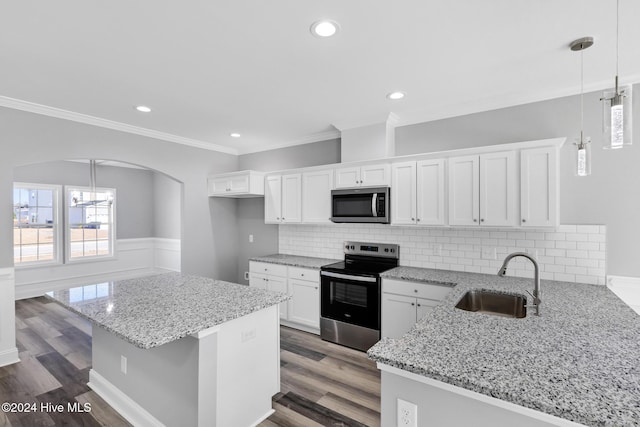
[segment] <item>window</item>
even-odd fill
[[[60,262],[60,227],[59,202],[60,187],[51,185],[22,183],[15,183],[13,190],[13,228],[14,264],[18,265],[39,264],[48,264]]]
[[[115,195],[115,189],[109,189],[99,188],[92,192],[90,188],[70,187],[65,187],[66,197],[65,206],[66,261],[73,261],[90,258],[114,256],[115,225],[114,215]]]

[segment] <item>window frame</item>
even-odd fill
[[[69,221],[70,217],[69,211],[70,205],[69,199],[72,191],[78,191],[87,192],[91,191],[91,187],[70,185],[65,185],[63,198],[64,204],[64,240],[65,264],[72,264],[112,260],[116,258],[116,227],[117,217],[116,212],[117,196],[115,188],[97,187],[93,190],[97,192],[112,192],[113,196],[113,200],[111,206],[111,221],[109,224],[109,254],[99,255],[85,255],[78,257],[71,257],[71,225]]]
[[[19,189],[32,190],[49,190],[53,191],[52,202],[52,212],[54,216],[53,223],[53,260],[22,261],[16,262],[15,255],[13,256],[14,268],[19,269],[46,267],[61,265],[64,263],[63,238],[64,219],[62,213],[62,194],[64,190],[62,185],[46,184],[27,182],[13,182],[12,186],[13,190]],[[15,251],[15,239],[12,245]]]

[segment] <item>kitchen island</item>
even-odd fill
[[[400,339],[384,338],[367,352],[382,370],[382,425],[396,426],[397,398],[417,404],[418,425],[531,426],[628,426],[640,424],[640,317],[606,287],[542,280],[540,316],[535,316],[531,309],[523,319],[507,318],[455,309],[456,304],[469,289],[489,289],[525,295],[533,290],[533,280],[529,279],[404,267],[400,267],[382,274],[386,278],[454,285],[453,291],[429,314]]]
[[[158,275],[73,288],[47,293],[48,297],[91,321],[93,327],[92,362],[89,386],[134,425],[224,426],[233,425],[244,426],[255,425],[273,413],[271,397],[280,390],[279,329],[278,304],[289,299],[287,295],[216,280],[176,273]]]

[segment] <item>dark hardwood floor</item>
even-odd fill
[[[131,425],[125,420],[87,386],[89,371],[91,367],[91,326],[89,322],[45,298],[33,298],[16,302],[16,333],[21,362],[0,369],[0,403],[27,403],[38,409],[31,412],[0,412],[0,427],[39,426],[126,426]],[[359,426],[380,426],[380,376],[374,362],[367,359],[367,354],[323,341],[317,336],[281,326],[281,391],[273,399],[274,414],[259,425],[264,427]],[[91,412],[69,412],[66,405],[91,403]],[[41,410],[43,404],[64,405],[64,411]]]

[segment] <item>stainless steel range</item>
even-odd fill
[[[344,242],[345,261],[339,262],[321,267],[321,313],[320,326],[322,339],[364,351],[380,340],[381,312],[381,282],[380,273],[398,266],[399,246],[394,244],[383,244],[359,242]]]

